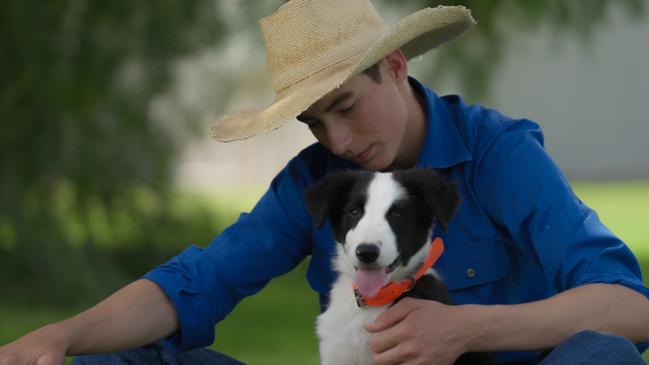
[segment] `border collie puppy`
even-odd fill
[[[327,365],[371,365],[370,335],[363,328],[393,303],[405,297],[436,300],[450,305],[451,301],[445,288],[430,267],[435,259],[430,257],[440,254],[441,239],[431,243],[435,223],[445,230],[450,219],[460,200],[455,186],[432,169],[411,169],[389,173],[375,173],[364,171],[334,172],[308,188],[305,193],[306,208],[319,229],[329,220],[337,246],[337,255],[333,264],[339,276],[331,291],[329,307],[317,320],[317,331],[320,341],[321,363]],[[466,353],[459,358],[455,364],[495,364],[490,355],[479,353]]]

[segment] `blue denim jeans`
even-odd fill
[[[579,333],[560,344],[542,359],[537,365],[646,365],[635,346],[629,341],[619,336],[601,334],[589,331]],[[209,349],[203,348],[175,354],[170,352],[162,344],[155,344],[123,352],[107,354],[81,356],[74,359],[71,365],[197,365],[201,364],[220,365],[239,365],[243,363]]]
[[[620,365],[646,365],[638,350],[634,344],[623,337],[614,335],[607,335],[589,331],[583,331],[571,337],[553,349],[538,365],[579,365],[594,364],[611,365],[615,364]]]
[[[246,365],[241,362],[229,357],[206,348],[201,348],[185,352],[175,353],[169,351],[161,342],[131,350],[120,352],[106,354],[78,356],[73,360],[72,365],[197,365],[201,364],[220,365]]]

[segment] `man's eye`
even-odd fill
[[[316,119],[313,119],[305,121],[305,125],[306,124],[308,128],[312,129],[317,127],[322,123],[318,120]]]
[[[348,114],[352,112],[354,109],[356,105],[356,103],[355,103],[350,106],[346,108],[341,110],[340,113],[344,114]]]
[[[307,127],[312,128],[320,124],[320,120],[316,118],[308,116],[298,115],[296,118],[298,121],[306,125]]]

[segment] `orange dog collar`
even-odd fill
[[[391,282],[387,284],[373,297],[365,298],[361,295],[355,286],[353,287],[357,303],[359,307],[374,306],[383,306],[391,303],[403,294],[413,288],[417,280],[429,271],[442,254],[444,250],[444,244],[441,238],[438,237],[433,240],[426,259],[422,265],[414,275],[407,279]]]

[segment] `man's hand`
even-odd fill
[[[402,300],[382,313],[375,321],[364,328],[369,332],[375,334],[370,344],[373,354],[374,365],[409,364],[427,364],[444,365],[451,364],[468,349],[468,340],[471,334],[467,313],[464,307],[445,305],[435,301],[407,298]]]
[[[97,305],[69,319],[43,327],[5,346],[0,347],[0,365],[62,365],[66,354],[72,356],[82,354],[104,353],[120,351],[149,344],[174,333],[179,326],[179,322],[174,306],[160,287],[147,279],[140,279],[121,289]]]
[[[63,365],[67,348],[67,343],[65,337],[61,331],[57,329],[56,325],[51,325],[39,329],[24,336],[11,343],[0,347],[0,365]]]

